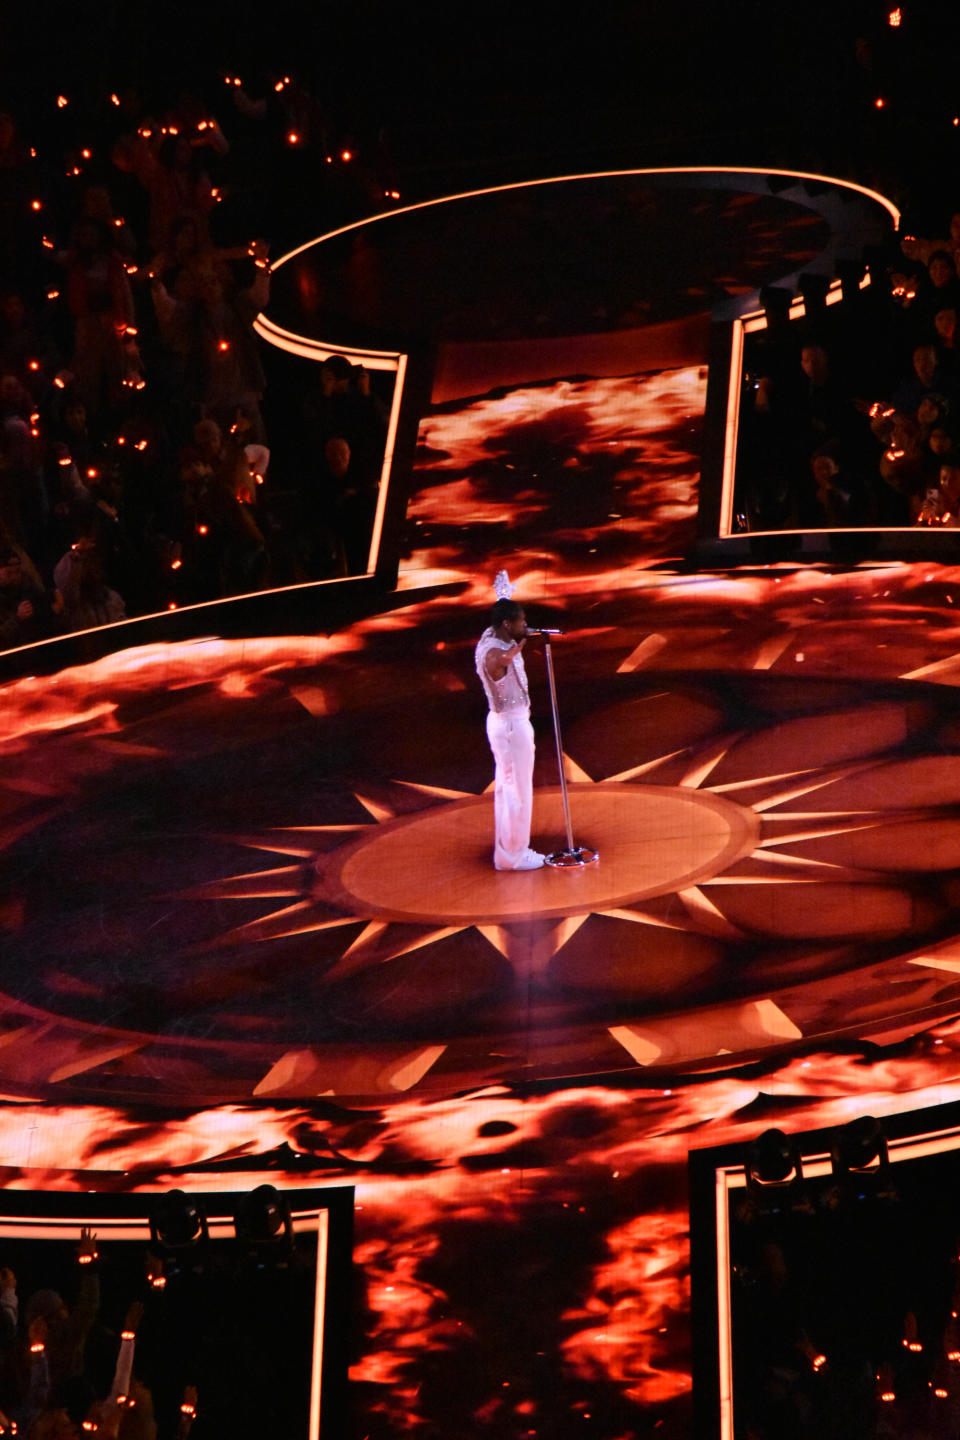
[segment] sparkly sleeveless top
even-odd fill
[[[497,713],[522,711],[529,712],[529,694],[522,652],[518,653],[508,664],[506,673],[502,679],[494,680],[486,673],[485,660],[490,649],[510,650],[514,642],[501,640],[496,637],[493,627],[487,627],[476,647],[475,656],[476,669],[486,694],[490,710]]]

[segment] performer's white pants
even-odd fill
[[[494,794],[495,828],[494,865],[499,869],[513,869],[529,847],[532,813],[533,770],[535,749],[534,732],[527,711],[488,712],[487,733],[495,761],[495,790]]]

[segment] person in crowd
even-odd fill
[[[865,483],[855,475],[841,468],[837,453],[827,449],[815,452],[811,459],[811,470],[817,501],[822,517],[821,523],[830,528],[860,527],[875,519],[871,493]]]
[[[43,489],[41,465],[29,422],[22,414],[22,409],[30,406],[30,400],[14,376],[0,376],[0,535],[32,553],[41,554],[45,519],[46,501]]]
[[[204,241],[209,241],[209,216],[216,203],[215,188],[202,160],[197,136],[181,133],[178,124],[172,127],[177,133],[169,133],[171,127],[154,122],[141,128],[138,140],[129,151],[133,170],[149,195],[150,211],[148,235],[151,254],[167,251],[170,244],[172,225],[181,217],[188,216],[193,219]],[[212,134],[206,143],[215,144]]]
[[[26,302],[17,288],[9,287],[0,294],[0,373],[12,374],[24,385],[37,385],[41,363],[48,366],[53,358],[50,344],[41,337],[28,313]]]
[[[54,568],[53,576],[62,606],[62,616],[65,629],[75,631],[115,622],[126,617],[125,605],[122,597],[107,584],[102,554],[92,530],[87,530],[71,545]]]
[[[256,269],[252,284],[231,297],[220,269],[208,266],[193,278],[191,301],[174,299],[158,277],[153,278],[151,287],[162,343],[178,360],[182,388],[202,414],[228,430],[240,414],[247,423],[249,443],[263,443],[265,437],[260,405],[266,383],[252,328],[253,320],[269,301],[269,274],[263,253],[257,253],[262,265]]]
[[[214,419],[200,420],[194,428],[193,444],[185,449],[181,457],[182,512],[183,516],[181,549],[189,580],[197,586],[197,598],[207,599],[262,588],[268,576],[267,546],[256,516],[256,486],[239,430],[225,435]]]
[[[0,648],[11,648],[48,638],[55,633],[57,626],[53,603],[45,591],[36,568],[22,552],[10,545],[0,544]],[[3,1306],[3,1294],[0,1290],[0,1312]]]
[[[915,312],[918,324],[922,326],[930,323],[937,312],[947,308],[960,309],[960,285],[951,251],[946,248],[938,248],[931,253],[925,268],[919,275]]]
[[[920,427],[915,417],[897,412],[892,419],[889,444],[882,454],[879,464],[881,483],[878,488],[878,518],[881,525],[895,526],[909,524],[912,518],[912,507],[923,486],[924,474]]]
[[[71,366],[77,391],[92,414],[118,409],[123,397],[123,385],[137,369],[135,349],[131,355],[129,333],[136,330],[133,299],[124,264],[114,248],[112,235],[102,221],[81,217],[74,226],[72,248],[65,257],[68,306],[74,322],[74,352]]]
[[[958,313],[955,307],[948,306],[937,311],[934,316],[934,329],[936,337],[937,361],[940,373],[947,377],[955,389],[960,375],[960,334],[958,334]]]
[[[960,527],[960,464],[948,462],[940,466],[936,485],[928,488],[923,496],[916,499],[913,508],[915,521],[922,525],[955,528]]]
[[[949,404],[957,391],[940,369],[936,345],[925,341],[914,347],[911,358],[912,366],[910,374],[903,378],[892,395],[892,405],[901,415],[916,416],[922,401],[927,398],[932,398],[939,404]]]
[[[137,244],[135,234],[124,218],[116,213],[109,189],[104,185],[89,185],[83,192],[80,215],[81,219],[89,219],[104,227],[110,237],[111,247],[124,262],[131,262],[137,253]]]

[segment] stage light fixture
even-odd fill
[[[271,1247],[288,1244],[293,1234],[289,1204],[285,1196],[272,1185],[263,1184],[242,1197],[235,1214],[235,1231],[238,1239],[256,1247],[267,1246]]]
[[[889,1164],[886,1139],[879,1121],[874,1116],[866,1115],[853,1120],[837,1132],[831,1144],[831,1162],[834,1175],[840,1178],[855,1174],[865,1174],[878,1171]]]
[[[778,1129],[772,1128],[762,1133],[750,1146],[746,1168],[748,1181],[760,1186],[781,1185],[788,1183],[798,1175],[802,1175],[802,1162],[794,1139]]]
[[[745,1161],[746,1193],[738,1211],[738,1219],[743,1223],[750,1224],[764,1217],[768,1218],[788,1212],[813,1213],[805,1188],[801,1154],[796,1138],[778,1129],[769,1129],[757,1137],[748,1147]]]
[[[835,1203],[843,1199],[858,1201],[870,1198],[890,1202],[898,1200],[897,1193],[892,1180],[886,1138],[880,1123],[874,1116],[860,1116],[836,1132],[831,1143],[831,1166],[836,1185],[833,1194]]]
[[[150,1217],[150,1229],[153,1242],[169,1250],[181,1250],[188,1249],[208,1239],[208,1230],[206,1218],[193,1199],[181,1190],[175,1189],[160,1196],[152,1207]]]

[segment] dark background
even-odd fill
[[[960,48],[960,11],[951,4],[906,0],[898,29],[887,24],[888,5],[871,1],[772,6],[760,0],[682,7],[648,2],[592,5],[570,15],[544,3],[392,6],[372,0],[343,4],[280,0],[276,3],[89,3],[9,6],[5,17],[0,102],[15,110],[24,129],[48,130],[64,121],[51,102],[61,88],[78,107],[130,84],[168,104],[179,86],[207,93],[230,136],[222,75],[239,72],[254,97],[286,73],[308,90],[359,150],[385,146],[403,182],[404,198],[443,191],[452,180],[510,179],[572,164],[732,163],[818,168],[880,182],[922,205],[948,177],[960,144],[954,85]],[[304,196],[304,227],[310,234],[309,197]]]

